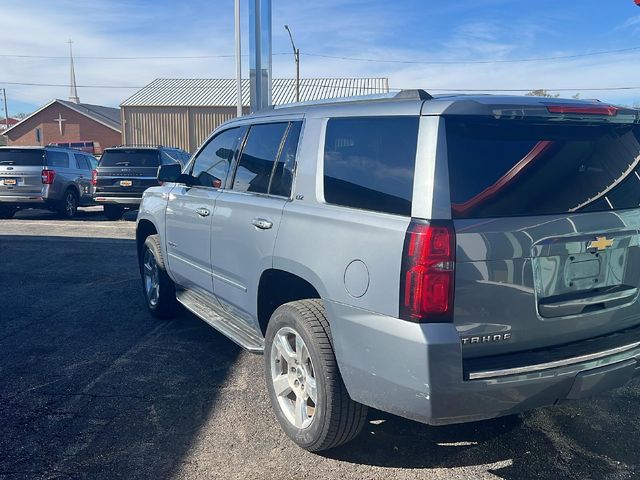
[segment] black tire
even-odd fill
[[[272,315],[267,328],[265,346],[265,373],[267,386],[273,409],[280,424],[287,435],[299,446],[309,451],[320,451],[329,449],[351,441],[359,434],[366,422],[367,407],[354,401],[349,397],[338,368],[334,353],[331,333],[322,302],[319,298],[291,302],[280,306]],[[306,345],[312,364],[316,385],[317,402],[311,422],[306,428],[298,428],[288,419],[279,403],[275,392],[272,374],[272,350],[275,336],[284,328],[293,329],[302,339]]]
[[[65,192],[59,205],[58,211],[61,216],[66,219],[73,219],[77,216],[78,202],[78,195],[73,189],[69,188]]]
[[[17,210],[17,208],[12,206],[8,206],[0,205],[0,219],[12,219],[15,214]]]
[[[104,205],[104,215],[110,220],[120,220],[124,212],[124,207],[117,205]]]
[[[152,315],[158,318],[171,318],[175,316],[179,309],[179,303],[177,302],[175,285],[167,273],[160,245],[158,234],[147,237],[140,252],[139,259],[139,264],[142,282],[143,291],[147,307]],[[148,280],[144,273],[148,271],[149,265],[145,265],[147,252],[152,258],[157,268],[158,292],[156,299],[149,289]]]

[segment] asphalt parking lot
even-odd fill
[[[64,221],[44,212],[19,212],[14,219],[0,222],[0,478],[175,478],[179,479],[240,478],[403,479],[407,478],[614,479],[640,478],[640,382],[588,401],[562,405],[503,419],[456,426],[430,427],[378,412],[370,412],[370,422],[355,442],[318,456],[298,449],[283,434],[272,414],[263,379],[262,358],[247,353],[187,312],[172,321],[157,321],[146,312],[139,284],[134,244],[134,221],[109,222],[95,208],[82,211],[76,221]]]

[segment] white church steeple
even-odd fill
[[[75,74],[73,57],[72,46],[72,40],[69,40],[70,56],[70,92],[69,101],[78,104],[81,102],[78,96],[76,81]]]

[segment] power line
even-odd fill
[[[451,88],[426,88],[427,91],[434,92],[441,92],[460,93],[469,92],[473,93],[490,92],[527,92],[539,89],[539,86],[532,88],[503,88],[505,89],[493,88],[481,89],[475,88],[471,89]],[[611,91],[640,90],[640,86],[620,86],[616,87],[580,87],[546,88],[544,89],[553,92],[560,92],[567,91],[571,92],[586,91]],[[153,89],[164,90],[169,89],[174,90],[183,88],[184,87],[163,86],[106,85],[77,85],[78,88],[115,89]],[[4,82],[0,81],[0,85],[26,86],[45,87],[61,87],[68,88],[70,84],[58,83],[12,82]],[[350,88],[345,86],[316,83],[308,83],[302,79],[301,87],[317,87],[337,89],[343,89]],[[204,86],[190,86],[184,88],[193,89],[216,90],[214,89],[227,90],[228,86]],[[380,90],[379,87],[358,86],[359,90]],[[395,91],[406,90],[404,88],[389,87],[389,90]]]
[[[498,63],[519,63],[561,60],[630,52],[640,50],[640,45],[626,48],[574,54],[542,57],[511,59],[464,60],[410,60],[377,58],[357,57],[301,52],[299,53],[304,56],[350,61],[381,63],[408,64],[439,65],[493,64]],[[194,60],[224,58],[235,58],[232,54],[216,55],[164,56],[75,56],[74,59],[93,60]],[[68,56],[13,54],[0,53],[0,58],[58,59],[67,60]],[[291,55],[291,52],[277,52],[272,55]]]
[[[433,65],[456,65],[479,64],[510,63],[518,63],[548,61],[580,58],[594,56],[628,52],[640,50],[640,46],[621,49],[591,52],[569,55],[564,55],[544,57],[513,59],[495,59],[485,60],[453,61],[438,61],[406,60],[356,57],[300,52],[304,56],[308,56],[340,60],[366,62],[381,63],[410,64]]]
[[[74,56],[74,59],[93,60],[182,60],[228,58],[235,58],[235,55],[225,55],[204,55],[182,56]],[[0,58],[16,58],[39,59],[57,59],[68,60],[68,56],[31,55],[16,54],[0,54]],[[274,53],[271,55],[291,55],[291,52],[279,52],[278,53]],[[248,56],[248,54],[244,54],[241,56]]]

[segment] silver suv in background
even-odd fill
[[[92,171],[97,165],[97,158],[81,151],[53,146],[46,147],[0,147],[0,218],[11,218],[18,209],[31,208],[42,208],[57,211],[64,217],[71,219],[76,216],[78,206],[94,205],[93,198]]]
[[[266,383],[275,414],[285,432],[302,448],[321,451],[351,440],[365,424],[367,406],[429,424],[450,424],[498,417],[571,399],[581,399],[622,385],[640,373],[640,112],[596,102],[527,97],[467,96],[431,96],[422,91],[405,91],[394,97],[294,105],[239,118],[219,127],[182,172],[176,166],[161,166],[158,178],[166,184],[146,190],[138,215],[137,238],[141,276],[148,308],[157,317],[171,316],[179,303],[250,351],[264,354]]]

